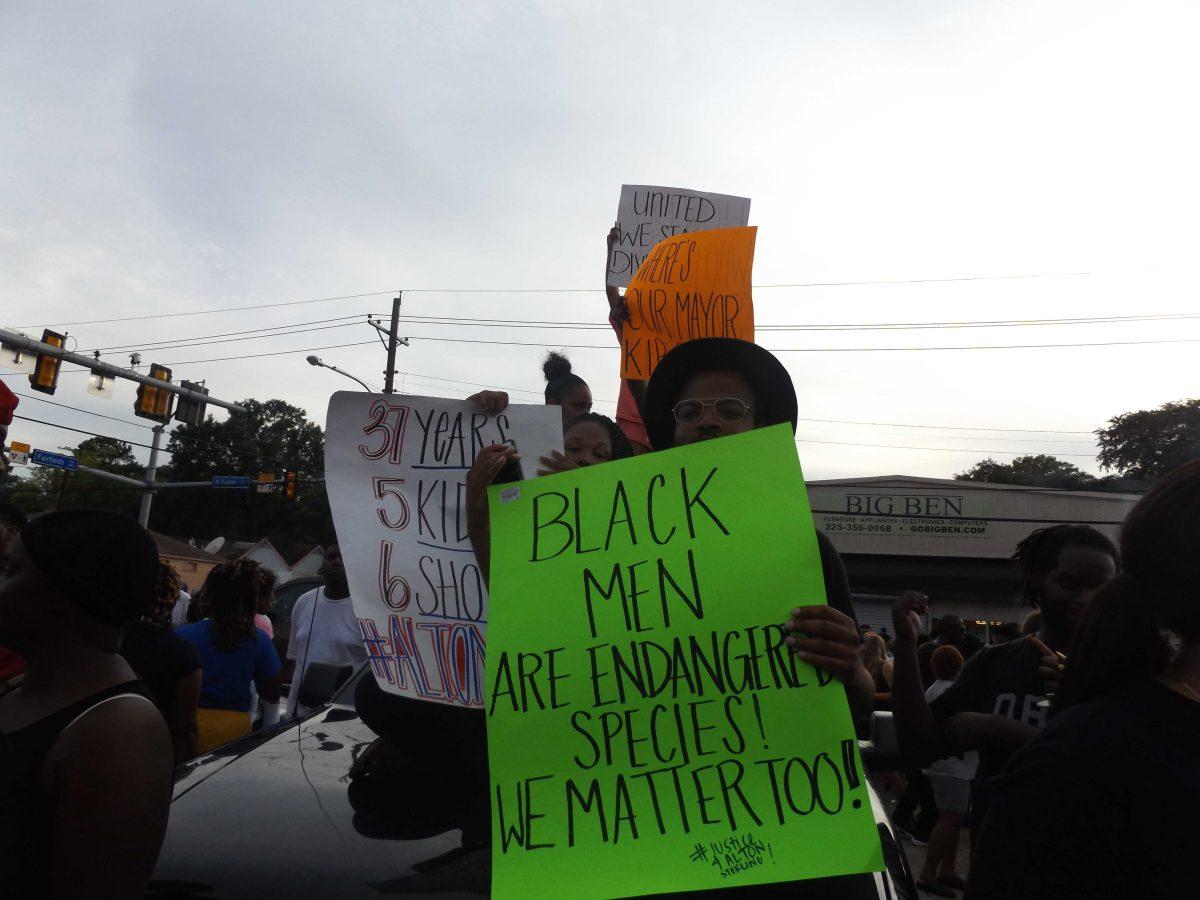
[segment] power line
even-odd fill
[[[397,289],[349,295],[334,296],[303,300],[296,300],[265,304],[257,304],[209,309],[95,320],[84,320],[69,322],[48,322],[61,327],[94,324],[100,324],[170,318],[251,310],[285,307],[395,294]],[[40,325],[22,325],[17,328],[32,328],[41,327]]]
[[[806,432],[811,432],[857,436],[883,435],[889,437],[920,437],[920,435],[911,435],[897,434],[893,432],[861,431],[845,429],[837,429],[815,428],[801,424],[799,428]],[[1045,439],[1021,437],[1016,439],[1031,443],[1046,444],[1057,446],[1065,446],[1070,445],[1096,447],[1095,441],[1081,441],[1062,438],[1054,439]],[[973,434],[955,435],[940,435],[927,435],[949,440],[981,440],[1004,441],[1014,439],[1013,435],[1001,435],[993,436]]]
[[[904,445],[883,445],[871,443],[861,443],[803,439],[796,438],[797,443],[805,443],[844,446],[931,451],[995,454],[1010,454],[1015,456],[1038,455],[1024,450],[1012,450],[993,448],[984,449],[968,448],[923,447]],[[1055,456],[1068,456],[1094,459],[1097,455],[1082,453],[1056,453]]]
[[[970,282],[1000,280],[1024,280],[1048,278],[1090,277],[1097,273],[1087,272],[1064,272],[1060,273],[1030,273],[964,276],[933,278],[765,284],[753,285],[755,289],[797,289],[862,286]],[[159,319],[285,307],[395,294],[402,290],[397,288],[355,294],[208,309],[94,320],[61,321],[44,323],[61,327]],[[604,288],[405,288],[402,293],[505,294],[564,293],[606,293]],[[22,325],[18,328],[34,328],[40,325]]]
[[[177,427],[175,430],[163,432],[165,436],[193,442],[220,449],[252,454],[283,466],[283,462],[258,448],[238,448],[212,441],[189,434]],[[34,400],[79,413],[90,415],[126,425],[150,430],[154,427],[42,398],[17,392],[17,396]],[[148,445],[127,441],[121,438],[111,438],[144,447]],[[31,418],[30,421],[40,421]],[[56,425],[52,427],[67,427]]]
[[[323,350],[372,345],[375,341],[365,341],[306,348],[297,348],[288,350],[264,353],[196,360],[187,360],[175,361],[162,364],[174,367],[178,366],[216,362],[259,358],[293,354],[305,353]]]
[[[95,437],[103,438],[132,446],[136,446],[148,449],[153,449],[152,445],[124,439],[77,428],[21,415],[14,413],[14,418],[72,432],[80,433]],[[172,453],[173,452],[160,447],[160,452]]]
[[[958,351],[1062,348],[1200,343],[1200,338],[1186,339],[1169,339],[1095,342],[1068,342],[1058,343],[949,346],[865,347],[832,348],[828,347],[789,348],[783,347],[763,347],[774,353],[828,353]],[[620,350],[616,345],[566,344],[550,342],[539,343],[410,335],[411,339],[419,341],[445,342],[546,348]]]
[[[131,344],[94,348],[82,352],[104,352],[128,349],[173,349],[162,347],[152,347],[148,345],[155,344],[162,345],[250,334],[294,328],[298,329],[311,325],[318,325],[336,322],[342,322],[348,319],[362,319],[365,314],[360,313],[349,316],[344,316],[306,322],[244,330],[240,331],[202,335],[179,338],[147,341],[140,344]],[[278,335],[261,335],[265,337],[273,337]]]
[[[155,427],[112,416],[54,401],[45,398],[18,392],[12,392],[19,397],[44,403],[58,407],[131,426],[142,428],[151,431]]]
[[[848,331],[944,329],[1042,326],[1082,324],[1110,324],[1149,321],[1170,321],[1200,319],[1200,313],[1165,313],[1133,316],[1103,316],[1035,319],[933,321],[927,322],[843,323],[755,324],[755,331]],[[477,317],[402,315],[400,319],[411,324],[446,325],[459,325],[465,327],[495,327],[594,330],[610,330],[608,323],[528,319],[500,319]]]
[[[239,337],[231,337],[214,340],[194,341],[187,339],[178,339],[184,342],[154,347],[138,344],[115,348],[107,348],[111,351],[125,349],[139,349],[147,352],[164,350],[183,349],[214,344],[229,343],[251,340],[263,340],[268,338],[348,327],[353,327],[365,324],[362,320],[335,324],[324,325],[312,328],[298,328],[279,332],[272,334],[256,334]]]
[[[836,424],[847,424],[892,427],[900,427],[939,430],[991,431],[1048,434],[1094,434],[1090,431],[1041,429],[1006,428],[973,426],[925,425],[853,420],[836,420],[809,418],[801,418],[800,421]]]

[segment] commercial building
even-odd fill
[[[929,595],[932,615],[957,614],[982,637],[993,639],[1016,629],[1031,610],[1021,603],[1019,570],[1011,558],[1017,543],[1035,529],[1063,523],[1088,524],[1117,541],[1119,526],[1140,495],[1051,489],[897,475],[876,477],[809,481],[808,492],[816,527],[828,535],[845,561],[859,621],[876,629],[891,628],[890,607],[893,600],[909,588]]]

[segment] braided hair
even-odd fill
[[[240,558],[232,562],[215,567],[205,581],[204,592],[212,625],[213,641],[217,649],[224,652],[235,652],[245,637],[255,638],[254,618],[260,598],[267,588],[266,571],[260,563],[252,559]]]
[[[586,387],[586,382],[572,371],[572,364],[562,353],[551,351],[543,362],[542,369],[547,382],[544,394],[546,405],[562,405],[563,400],[571,390],[581,385]]]
[[[182,582],[177,570],[167,561],[160,558],[153,600],[146,614],[151,621],[165,626],[170,624],[173,609],[180,596],[182,588]]]
[[[597,424],[608,432],[612,451],[611,460],[627,458],[633,455],[633,450],[628,440],[616,422],[604,415],[592,412],[588,412],[575,417],[566,423],[563,430],[565,436],[570,429],[578,424],[587,423]]]
[[[1069,545],[1078,545],[1102,552],[1110,556],[1119,565],[1120,555],[1116,547],[1108,537],[1090,526],[1071,524],[1061,524],[1035,530],[1018,544],[1012,558],[1020,564],[1022,575],[1023,599],[1036,607],[1040,599],[1036,585],[1040,576],[1044,576],[1057,566],[1063,548]]]

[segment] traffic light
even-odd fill
[[[36,360],[34,371],[28,376],[31,388],[37,391],[49,394],[55,394],[61,362],[57,357],[39,353]],[[64,348],[66,334],[60,334],[49,329],[45,329],[42,338],[42,342],[58,348]]]
[[[180,396],[177,403],[174,417],[178,421],[188,425],[195,426],[204,421],[206,408],[206,404],[202,401],[196,401],[190,398]],[[201,384],[194,383],[183,379],[180,384],[184,388],[208,396],[209,390]]]
[[[173,393],[147,384],[141,384],[138,389],[134,409],[135,415],[163,423],[169,422],[171,418]],[[153,379],[168,383],[171,381],[171,369],[158,364],[150,364],[148,376]]]
[[[292,471],[285,472],[285,498],[288,500],[296,500],[296,473]]]

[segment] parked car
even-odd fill
[[[316,714],[241,738],[182,767],[174,790],[169,825],[147,897],[182,900],[292,897],[335,898],[402,896],[477,897],[486,894],[489,859],[485,851],[463,852],[455,810],[446,801],[440,777],[414,778],[397,791],[361,790],[366,784],[351,779],[351,769],[377,738],[359,717],[352,702],[359,678],[372,677],[364,664]],[[787,896],[886,900],[918,900],[902,848],[873,789],[869,791],[883,847],[887,871],[868,877],[807,882],[804,889],[789,886]]]

